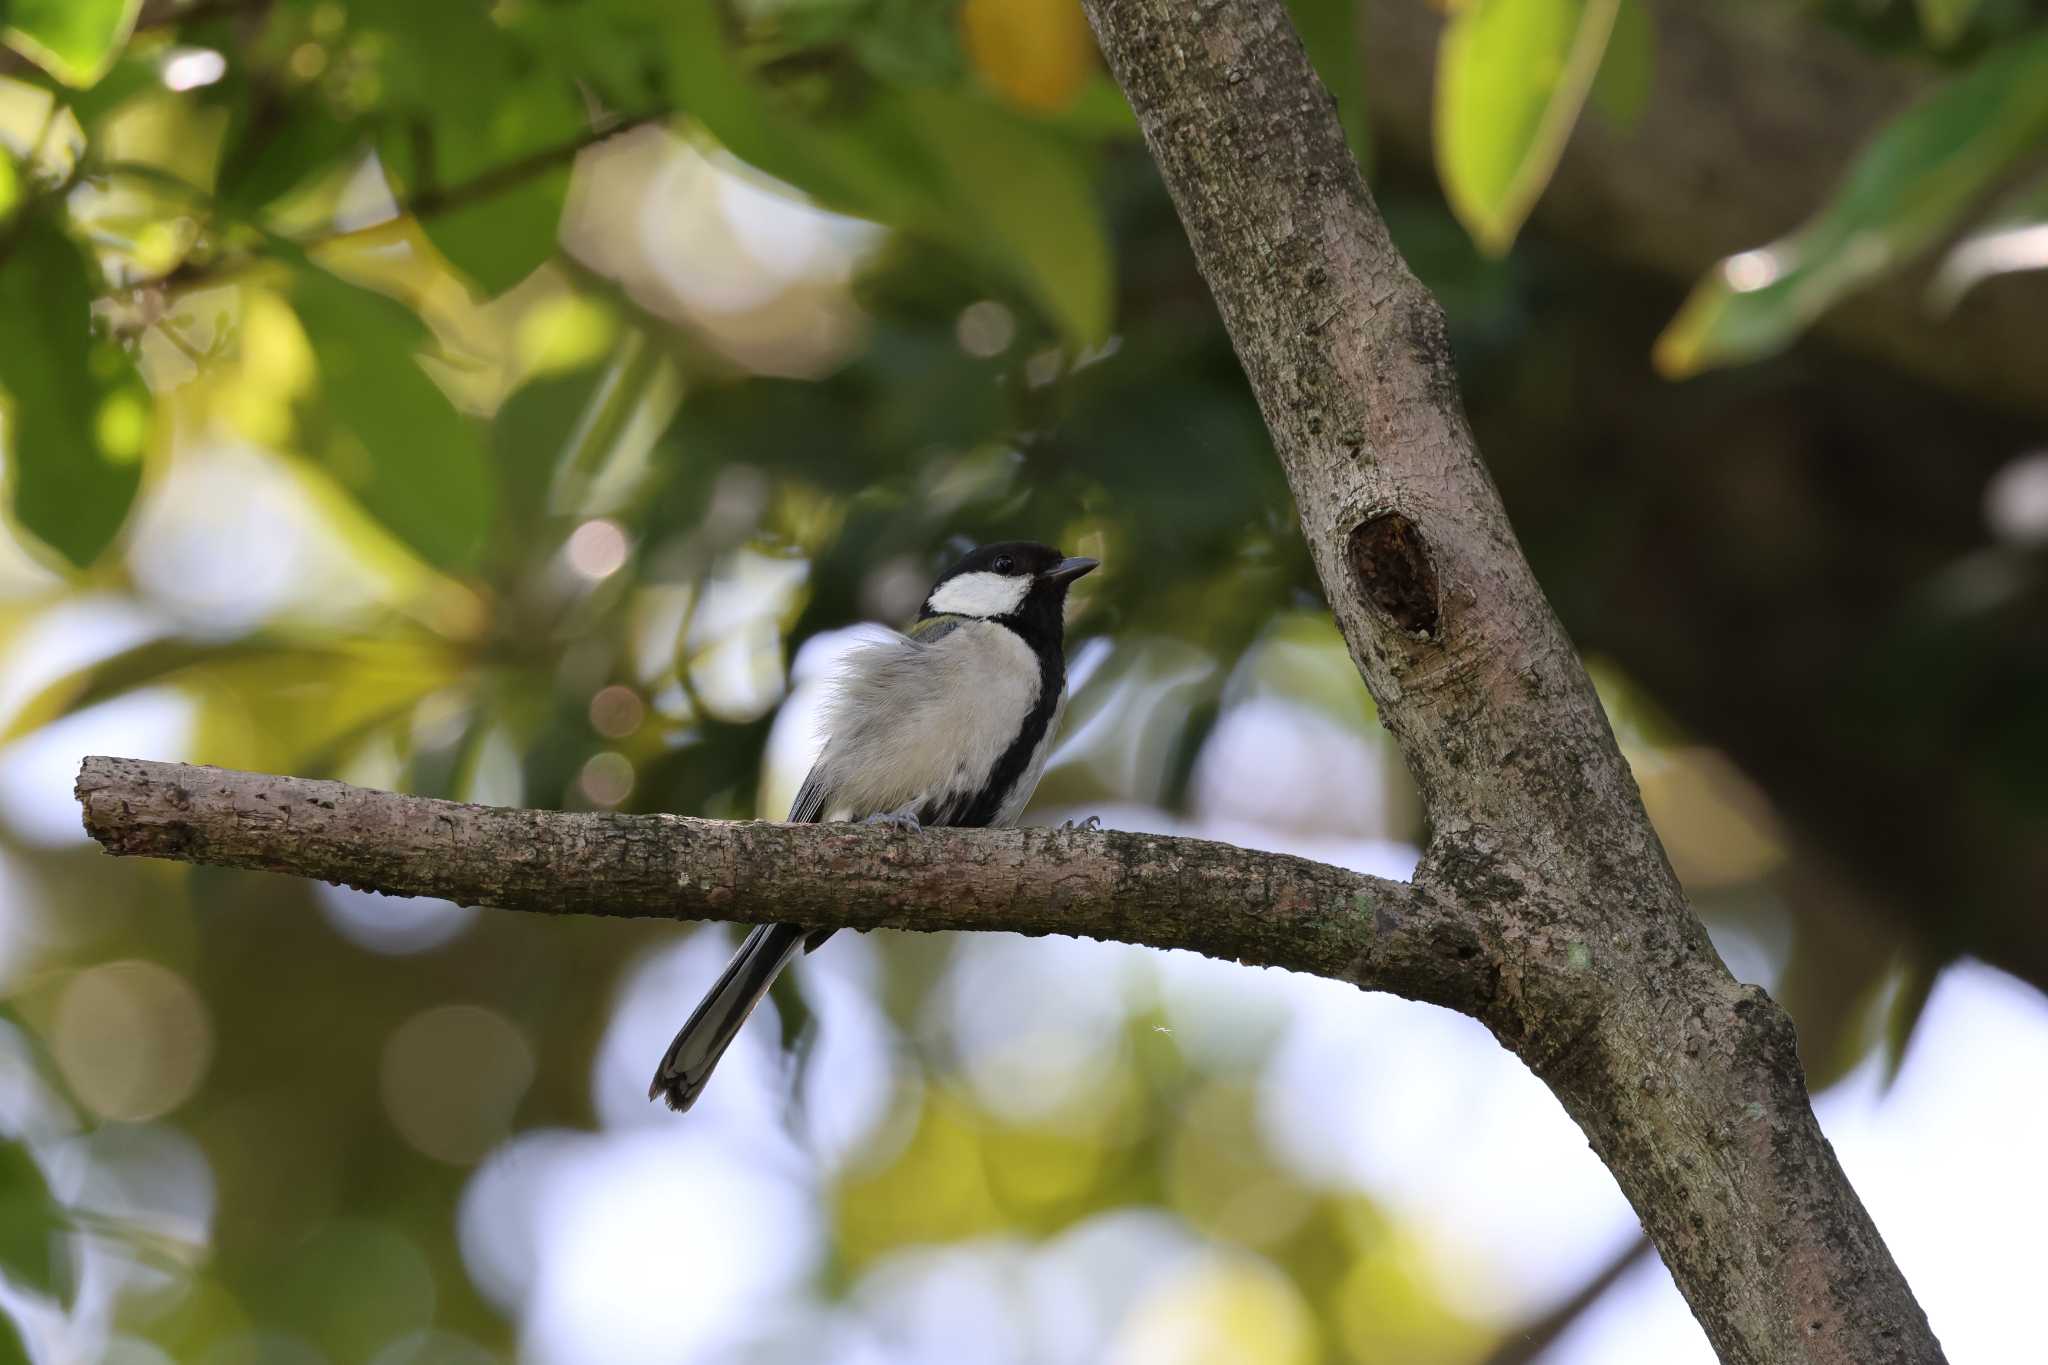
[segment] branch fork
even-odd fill
[[[908,840],[883,830],[491,809],[290,778],[108,758],[87,758],[78,783],[87,829],[112,851],[295,873],[375,889],[531,910],[829,925],[1081,934],[1315,973],[1456,1008],[1481,1019],[1546,1082],[1618,1181],[1723,1361],[1748,1365],[1928,1365],[1944,1358],[1924,1316],[1813,1117],[1787,1016],[1763,993],[1728,974],[1672,872],[1586,672],[1529,569],[1464,419],[1440,309],[1397,254],[1280,0],[1082,0],[1105,57],[1136,113],[1270,428],[1336,621],[1420,788],[1433,834],[1415,883],[1394,883],[1294,858],[1154,835],[1044,830],[930,831]]]

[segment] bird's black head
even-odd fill
[[[1004,622],[1034,644],[1058,645],[1062,639],[1064,602],[1070,583],[1097,567],[1095,559],[1063,556],[1060,551],[1035,542],[1003,542],[976,548],[940,575],[926,599],[920,616],[953,615]]]

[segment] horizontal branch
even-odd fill
[[[555,812],[480,806],[372,790],[343,783],[95,755],[83,760],[76,788],[87,832],[111,853],[279,872],[403,896],[426,896],[524,911],[845,927],[1055,933],[1194,951],[1252,965],[1283,967],[1476,1012],[1492,994],[1494,953],[1480,918],[1421,888],[1298,858],[1190,838],[1043,828],[902,833],[880,827],[719,821],[678,816]]]

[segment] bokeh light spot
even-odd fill
[[[611,685],[600,690],[592,698],[589,708],[591,725],[600,735],[615,739],[629,736],[639,729],[645,718],[646,708],[640,697],[632,688],[622,685]]]
[[[565,547],[565,553],[570,567],[581,576],[594,581],[608,577],[624,566],[628,555],[629,545],[624,529],[610,519],[598,518],[583,523],[572,532]]]
[[[317,77],[327,67],[327,54],[325,49],[316,43],[304,43],[293,50],[288,60],[288,65],[292,75],[303,81],[309,81]]]
[[[217,83],[226,73],[226,59],[221,52],[205,48],[180,47],[169,50],[161,60],[159,68],[160,79],[167,89],[178,92],[201,88]]]
[[[625,801],[633,789],[635,778],[634,766],[625,756],[613,751],[605,751],[594,755],[586,762],[579,776],[578,785],[583,795],[594,805],[613,808]]]
[[[81,1102],[104,1118],[133,1122],[154,1118],[175,1108],[195,1092],[212,1058],[212,1031],[204,1001],[182,976],[160,965],[139,959],[103,964],[78,973],[64,988],[55,1016],[52,1047],[63,1076]]]
[[[139,458],[146,446],[151,424],[151,411],[146,395],[132,388],[123,388],[108,396],[95,414],[95,438],[103,456],[111,463],[128,464]]]
[[[2048,543],[2048,451],[2037,451],[2016,458],[1999,469],[1989,482],[1985,495],[1985,513],[1990,529],[2001,540],[2017,544],[2034,545]]]
[[[315,1358],[326,1361],[367,1360],[394,1337],[422,1332],[433,1321],[438,1293],[431,1263],[413,1239],[389,1223],[352,1218],[329,1221],[289,1249],[272,1273],[270,1291],[283,1319],[306,1333],[321,1349]],[[247,1358],[267,1363],[274,1358],[265,1352]]]
[[[408,1143],[430,1157],[456,1165],[473,1164],[508,1133],[515,1110],[535,1074],[532,1050],[520,1029],[499,1013],[476,1005],[442,1005],[417,1013],[394,1030],[385,1046],[380,1075],[382,1097],[391,1121]]]
[[[1007,350],[1015,338],[1016,326],[1014,316],[1006,306],[993,300],[982,300],[968,306],[959,314],[955,328],[958,344],[968,354],[981,358],[992,358]]]
[[[1109,1358],[1116,1365],[1306,1365],[1317,1357],[1314,1325],[1298,1290],[1263,1260],[1246,1258],[1196,1260],[1164,1282],[1133,1309]]]

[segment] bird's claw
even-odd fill
[[[1060,827],[1063,831],[1078,832],[1098,832],[1101,828],[1101,817],[1097,815],[1091,815],[1078,822],[1072,819],[1065,820]]]
[[[879,813],[865,818],[861,823],[865,825],[881,825],[905,834],[916,834],[922,831],[921,823],[912,809],[907,808],[895,812]]]

